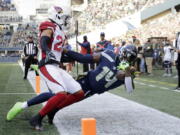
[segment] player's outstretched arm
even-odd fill
[[[124,70],[119,70],[116,75],[117,79],[122,80],[126,78],[124,77],[130,77],[134,78],[135,70],[136,69],[132,66],[130,67],[128,67]]]
[[[99,62],[100,58],[100,54],[96,54],[90,55],[91,54],[83,55],[81,54],[73,51],[64,49],[64,51],[63,52],[68,56],[74,60],[79,62],[82,63],[94,63]]]

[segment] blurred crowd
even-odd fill
[[[17,13],[16,15],[16,9],[14,5],[12,4],[10,0],[0,0],[0,12],[4,13],[0,16],[0,23],[2,24],[6,24],[12,22],[22,22],[22,18],[23,19],[20,15],[19,17]],[[8,11],[12,11],[13,12],[8,12]]]
[[[177,32],[180,31],[180,13],[176,12],[178,13],[172,14],[173,13],[168,13],[165,15],[164,15],[161,17],[149,20],[142,24],[143,25],[139,28],[128,32],[124,35],[123,34],[123,38],[129,38],[133,35],[135,35],[140,38],[142,42],[145,42],[147,38],[152,37],[169,37],[171,40]]]
[[[103,28],[103,26],[113,21],[117,20],[121,18],[132,14],[137,11],[141,9],[145,6],[145,8],[148,8],[153,6],[164,2],[166,0],[140,0],[142,1],[134,0],[112,0],[110,3],[109,0],[102,0],[104,1],[98,0],[92,0],[86,9],[78,16],[79,24],[79,30],[81,33],[81,34],[92,31],[98,28]]]
[[[12,5],[11,2],[6,0],[0,0],[0,11],[16,11],[16,9],[13,3]]]
[[[80,23],[79,28],[81,32],[89,32],[101,27],[102,27],[108,23],[121,18],[125,16],[129,15],[142,8],[142,6],[148,1],[146,0],[139,1],[129,0],[114,0],[110,2],[108,0],[100,1],[102,0],[98,0],[96,1],[92,1],[88,6],[86,10],[78,17]]]
[[[148,8],[158,4],[164,3],[163,2],[167,0],[149,0],[147,7]]]
[[[21,22],[23,18],[21,17],[23,16],[1,16],[0,21],[1,22]]]
[[[10,41],[11,39],[12,33],[9,28],[10,27],[0,27],[0,38],[1,36],[0,41],[0,45],[1,47],[5,47],[9,46]]]
[[[153,76],[153,70],[156,69],[163,69],[165,70],[163,76],[172,76],[172,65],[176,65],[177,56],[175,44],[176,44],[176,33],[174,36],[173,41],[171,38],[171,40],[166,37],[154,37],[146,39],[146,42],[142,42],[135,36],[133,36],[127,39],[122,39],[117,42],[114,42],[114,40],[106,40],[105,35],[105,33],[101,33],[100,36],[100,41],[98,42],[94,45],[90,44],[90,41],[88,41],[88,37],[84,35],[83,42],[78,42],[79,46],[81,47],[81,51],[79,51],[83,54],[92,54],[92,53],[97,51],[100,49],[108,49],[114,51],[114,53],[119,54],[121,53],[124,46],[130,45],[135,46],[137,51],[137,58],[135,62],[133,64],[136,68],[138,75],[144,74],[149,76]],[[84,71],[83,69],[84,73],[94,67],[91,66],[83,65]]]
[[[16,46],[23,47],[26,42],[27,42],[27,38],[29,35],[33,37],[35,43],[36,43],[38,42],[37,37],[38,39],[38,34],[37,27],[39,27],[35,24],[27,24],[25,25],[19,25],[17,29],[17,31],[15,31],[12,37],[11,43],[10,44],[14,46]]]

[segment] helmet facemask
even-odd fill
[[[68,30],[70,27],[70,22],[71,18],[70,15],[71,11],[70,8],[66,7],[62,8],[60,7],[54,6],[48,11],[49,13],[49,19],[53,21],[61,27],[61,29],[66,30]]]
[[[137,55],[135,51],[131,49],[125,48],[121,54],[119,54],[117,58],[118,58],[119,63],[117,65],[117,69],[120,70],[124,70],[129,67],[132,66],[136,59]]]

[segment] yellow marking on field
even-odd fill
[[[177,84],[165,82],[159,81],[155,80],[157,81],[149,79],[148,80],[146,79],[136,78],[136,80],[147,82],[152,83],[154,83],[158,84],[156,83],[168,86],[172,86],[173,87],[177,86]]]

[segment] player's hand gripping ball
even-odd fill
[[[130,66],[128,62],[122,61],[117,68],[120,70],[126,71],[124,70]]]

